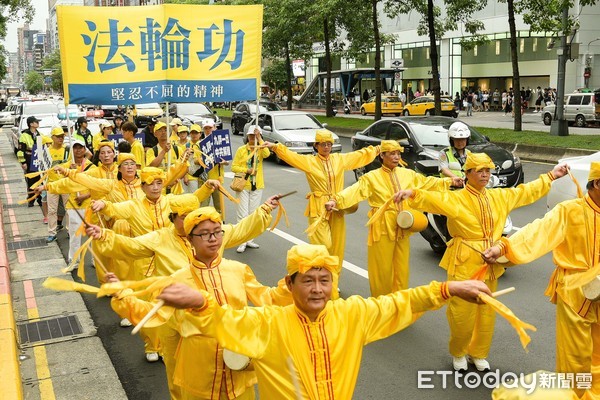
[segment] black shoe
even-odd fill
[[[64,226],[61,224],[57,224],[57,232],[62,230],[63,228],[64,230]]]

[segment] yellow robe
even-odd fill
[[[131,149],[130,153],[134,155],[136,162],[139,166],[138,169],[142,169],[146,167],[146,158],[145,151],[143,145],[140,141],[136,140],[134,140],[131,144]]]
[[[400,208],[393,203],[380,220],[369,226],[368,247],[368,268],[371,294],[373,297],[409,288],[409,267],[410,245],[409,238],[412,233],[399,228],[396,219]],[[453,181],[449,178],[426,177],[411,170],[401,167],[397,167],[392,170],[383,166],[378,169],[363,175],[358,182],[348,187],[334,196],[337,203],[337,208],[345,209],[367,199],[371,208],[368,215],[370,217],[389,199],[400,189],[448,190]]]
[[[248,163],[247,158],[252,152],[249,148],[248,144],[240,147],[236,151],[231,168],[232,172],[237,173],[246,173],[248,168]],[[256,189],[264,189],[263,160],[270,156],[270,152],[268,148],[258,149],[257,154],[258,158],[256,162],[256,166],[255,183]],[[251,178],[249,178],[246,183],[244,190],[251,191]],[[265,142],[260,141],[259,146]]]
[[[441,283],[433,282],[428,285],[397,292],[377,298],[364,298],[357,296],[330,301],[314,322],[293,305],[285,307],[265,307],[236,310],[232,307],[220,307],[211,293],[203,292],[208,298],[207,308],[199,312],[187,312],[186,323],[193,326],[209,336],[217,338],[220,346],[252,358],[258,380],[260,399],[294,399],[298,398],[314,400],[351,399],[355,388],[364,345],[385,338],[413,324],[415,314],[438,308],[444,304],[440,289]],[[291,374],[295,375],[300,387],[300,394],[296,393]],[[290,361],[294,371],[290,370]]]
[[[546,293],[557,306],[556,359],[556,368],[558,372],[582,373],[592,373],[592,389],[587,398],[600,398],[600,303],[586,299],[581,288],[566,290],[564,286],[564,277],[586,271],[600,262],[600,207],[587,194],[584,198],[567,201],[558,204],[543,217],[532,222],[507,239],[503,238],[502,242],[507,250],[506,256],[512,262],[520,264],[530,262],[553,250],[553,262],[557,266],[550,280]],[[577,394],[583,395],[580,389]]]
[[[66,205],[65,203],[65,208],[70,209],[74,209],[72,204],[76,204],[76,197],[80,194],[91,193],[87,188],[68,179],[59,179],[53,182],[49,182],[45,185],[48,192],[55,194],[70,194],[69,201]],[[89,168],[84,173],[98,168],[85,158],[85,168]],[[82,167],[71,168],[71,160],[60,165],[62,168],[69,169],[80,170]],[[83,209],[88,207],[92,199],[88,198],[82,204],[77,206],[77,208]]]
[[[483,251],[501,238],[506,218],[513,209],[531,204],[548,193],[553,178],[552,173],[541,175],[539,179],[513,188],[499,189],[484,189],[480,193],[469,184],[462,190],[446,192],[430,192],[416,189],[414,197],[409,204],[416,209],[448,216],[448,230],[453,239],[449,241],[446,251],[440,263],[441,267],[447,270],[449,280],[466,280],[471,278],[486,266],[480,254],[462,243],[464,241],[474,248]],[[469,303],[459,298],[451,298],[447,310],[447,315],[450,328],[449,350],[453,356],[458,357],[468,354],[476,358],[486,358],[491,345],[495,322],[495,313],[490,306]],[[483,279],[492,292],[497,288],[497,280],[504,272],[504,266],[497,264],[486,267]]]
[[[167,323],[169,327],[177,331],[182,337],[177,351],[174,378],[175,385],[180,386],[183,392],[188,392],[200,399],[218,399],[222,389],[226,389],[229,399],[233,399],[243,394],[247,389],[251,390],[256,381],[256,374],[251,371],[232,371],[225,365],[222,357],[223,349],[215,339],[205,336],[197,328],[186,322],[186,310],[176,310]],[[272,288],[260,285],[249,266],[236,261],[223,259],[219,256],[210,267],[196,261],[188,268],[181,269],[173,275],[175,279],[197,290],[209,290],[217,299],[220,305],[226,304],[233,309],[243,309],[250,301],[254,306],[275,305],[288,305],[292,303],[291,294],[281,282],[278,287]],[[125,317],[136,323],[149,311],[154,304],[126,296],[123,300],[112,299],[111,305],[120,316]]]
[[[326,213],[324,204],[336,194],[344,189],[344,172],[364,166],[372,162],[379,152],[379,148],[370,146],[359,150],[347,153],[333,153],[326,159],[318,155],[301,155],[289,150],[285,145],[278,144],[273,148],[277,156],[290,165],[304,172],[310,188],[310,193],[307,194],[308,203],[304,215],[308,217],[309,226]],[[344,212],[332,212],[322,221],[314,234],[309,236],[310,243],[326,245],[329,254],[338,257],[340,264],[334,276],[334,296],[336,296],[337,283],[342,267],[344,255],[346,234]]]

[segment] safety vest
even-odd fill
[[[455,156],[452,150],[452,147],[449,147],[443,150],[443,151],[446,155],[448,163],[449,164],[454,162],[459,163],[462,167],[462,164]],[[465,176],[464,172],[461,170],[453,170],[449,168],[452,173],[458,177],[464,178]],[[471,152],[467,149],[465,149],[465,153],[468,154]],[[440,177],[445,178],[443,177],[447,177],[440,172]]]

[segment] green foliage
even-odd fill
[[[268,66],[263,70],[261,78],[262,78],[263,82],[270,86],[278,89],[285,88],[287,84],[288,73],[287,69],[292,68],[285,61],[281,60],[275,60]]]
[[[37,94],[43,91],[44,87],[44,80],[43,76],[39,73],[34,71],[30,71],[25,77],[24,84],[27,91],[32,94]]]
[[[63,93],[63,87],[62,74],[60,54],[59,50],[55,50],[54,52],[46,56],[43,61],[42,69],[51,70],[53,71],[51,78],[51,86],[52,90],[56,92]]]

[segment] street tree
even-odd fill
[[[425,35],[429,37],[432,78],[432,85],[431,89],[434,95],[436,115],[441,115],[440,81],[439,66],[439,55],[437,45],[437,41],[444,37],[449,31],[459,31],[464,35],[461,44],[465,50],[486,42],[486,38],[478,32],[484,28],[483,22],[473,17],[474,13],[482,10],[487,4],[487,0],[443,0],[443,14],[441,7],[434,4],[434,0],[386,0],[386,11],[389,17],[395,17],[401,14],[408,14],[414,12],[422,15],[416,32],[420,35]]]
[[[35,11],[31,3],[31,0],[0,0],[0,41],[4,41],[7,33],[7,27],[8,23],[22,21],[29,23],[32,19]],[[0,43],[0,81],[5,79],[7,72],[6,66],[7,64],[7,53],[4,45]]]
[[[30,93],[35,95],[43,91],[44,87],[44,80],[43,76],[39,73],[35,71],[30,71],[25,77],[24,81],[25,89]]]
[[[51,80],[51,88],[53,91],[63,94],[63,88],[62,73],[61,64],[60,51],[57,49],[44,58],[42,66],[42,69],[52,71]]]
[[[261,76],[263,82],[267,84],[271,87],[274,87],[276,91],[280,88],[288,87],[289,78],[288,73],[290,68],[285,60],[273,60],[268,66],[263,69]],[[289,95],[288,98],[289,101]]]

